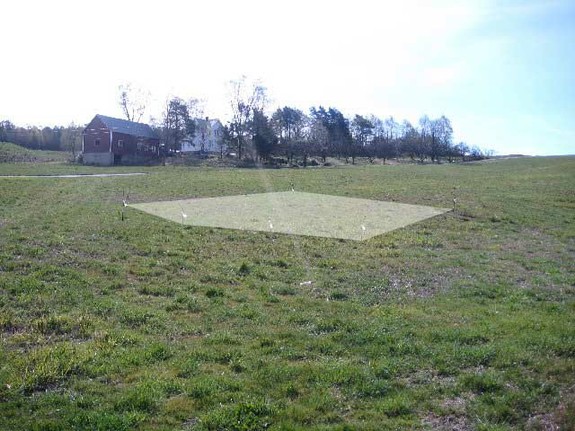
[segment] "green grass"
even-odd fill
[[[239,429],[453,429],[544,429],[551,424],[572,430],[575,413],[575,288],[574,257],[575,161],[574,157],[501,160],[467,165],[342,167],[325,169],[273,170],[169,167],[137,168],[151,174],[139,177],[52,179],[0,178],[0,429],[194,430]],[[121,218],[123,192],[129,191],[133,203],[287,190],[293,182],[300,191],[451,208],[456,197],[457,210],[362,242],[180,225],[127,208]],[[35,164],[0,164],[0,174],[35,173]],[[42,164],[40,172],[72,173],[84,168],[65,164]],[[89,168],[99,172],[131,171],[126,168]]]
[[[79,164],[71,163],[72,156],[71,153],[62,151],[46,151],[32,150],[10,143],[0,142],[0,175],[46,175],[69,174],[113,173],[141,172],[140,167],[134,166],[122,166],[106,167],[86,166]]]
[[[21,163],[34,164],[32,163],[63,162],[68,161],[71,157],[70,153],[58,151],[38,151],[30,150],[20,146],[10,143],[0,142],[0,163]]]

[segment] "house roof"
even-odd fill
[[[195,118],[194,120],[197,126],[203,126],[207,124],[208,121],[210,125],[210,127],[215,128],[221,127],[223,125],[222,124],[219,119],[213,119],[205,118],[207,119],[201,118]]]
[[[95,116],[102,121],[106,127],[112,131],[145,138],[157,139],[159,137],[149,125],[106,116],[99,114]]]

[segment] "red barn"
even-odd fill
[[[82,138],[83,163],[97,165],[128,164],[137,164],[146,163],[159,157],[159,137],[149,125],[100,115],[96,115],[83,131]]]

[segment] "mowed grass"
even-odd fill
[[[163,167],[141,168],[151,175],[136,177],[61,179],[0,179],[0,429],[189,430],[336,429],[550,429],[551,425],[571,429],[575,426],[575,283],[574,262],[575,157],[502,160],[463,165],[416,166],[412,165],[286,170],[241,170]],[[301,191],[451,208],[455,197],[457,210],[362,242],[179,225],[126,207],[122,215],[121,198],[129,191],[132,203],[289,190],[292,183]],[[31,173],[29,165],[0,164],[0,172]],[[117,168],[99,168],[97,172],[119,172]],[[59,164],[54,171],[65,173],[69,167]]]

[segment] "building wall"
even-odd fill
[[[91,152],[93,153],[83,153],[82,158],[83,156],[83,164],[90,165],[105,166],[109,166],[113,165],[114,161],[114,156],[111,152],[103,153]]]
[[[144,163],[159,156],[159,139],[137,137],[133,135],[118,132],[110,131],[102,121],[96,116],[86,127],[83,133],[83,160],[85,164],[103,165],[122,164],[139,164]]]
[[[117,132],[113,132],[112,137],[112,151],[114,154],[123,156],[130,155],[137,155],[143,157],[154,157],[158,155],[159,147],[159,140],[157,139],[144,138]]]
[[[84,154],[89,153],[110,153],[110,132],[102,122],[96,117],[88,124],[88,125],[85,129],[83,135],[83,150]]]
[[[219,120],[207,120],[201,119],[196,121],[195,137],[190,141],[186,141],[182,143],[182,152],[198,152],[202,151],[210,153],[220,153],[223,136],[222,126]]]
[[[131,135],[116,132],[112,134],[112,153],[123,156],[130,154],[135,154],[137,150],[137,138]]]

